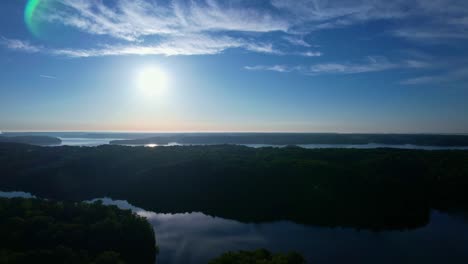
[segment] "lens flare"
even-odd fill
[[[28,0],[24,13],[24,19],[27,26],[27,27],[33,35],[38,36],[39,34],[38,25],[34,20],[34,15],[39,5],[41,4],[42,0]]]

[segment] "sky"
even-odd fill
[[[355,0],[224,0],[1,0],[0,5],[0,131],[85,131],[206,132],[210,131],[388,133],[468,133],[468,0]]]

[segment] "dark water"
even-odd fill
[[[208,216],[201,213],[173,214],[159,214],[134,207],[124,201],[116,201],[106,198],[101,200],[106,204],[113,204],[122,208],[131,209],[140,215],[146,217],[154,227],[160,251],[157,264],[197,264],[206,263],[210,259],[226,251],[265,248],[276,252],[297,251],[301,252],[311,264],[352,263],[372,264],[379,263],[468,263],[468,224],[466,220],[433,211],[430,224],[422,228],[406,231],[392,231],[382,232],[360,231],[348,228],[326,228],[300,225],[290,222],[279,222],[256,224],[247,224],[221,218]]]
[[[226,251],[265,248],[275,252],[299,251],[307,258],[309,264],[353,263],[368,264],[383,263],[387,264],[404,263],[412,264],[419,263],[443,263],[464,264],[468,263],[468,224],[464,218],[433,211],[430,223],[426,226],[415,230],[377,232],[357,230],[349,228],[326,228],[300,225],[287,221],[257,224],[248,224],[222,218],[209,216],[202,213],[170,214],[159,214],[135,207],[125,201],[104,198],[100,199],[104,204],[115,205],[123,209],[130,209],[136,213],[147,218],[155,230],[157,243],[160,249],[157,264],[202,264]],[[0,197],[35,197],[30,194],[19,192],[0,192]]]

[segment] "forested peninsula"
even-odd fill
[[[114,206],[105,206],[97,202],[93,203],[56,202],[37,199],[11,198],[0,198],[0,263],[17,264],[36,263],[59,264],[80,264],[84,263],[101,264],[111,263],[118,264],[133,263],[154,264],[157,251],[154,232],[151,226],[145,219],[134,214],[129,210],[121,210]]]

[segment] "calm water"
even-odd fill
[[[348,144],[303,144],[297,146],[309,149],[334,148],[350,148],[363,149],[386,148],[410,149],[433,150],[447,150],[451,149],[456,150],[468,150],[468,147],[449,147],[427,146],[420,146],[408,144],[404,145],[400,145],[380,144],[370,143],[372,144],[360,144],[356,145]],[[61,145],[72,146],[96,146],[109,144],[110,141],[115,140],[120,140],[120,138],[59,138],[63,141]],[[285,145],[252,144],[246,144],[245,146],[256,148],[265,147],[285,147]],[[147,147],[172,146],[185,145],[174,142],[175,143],[164,144],[166,145],[151,144],[147,144],[143,146]]]
[[[62,138],[61,136],[62,144],[60,145],[67,146],[96,146],[109,144],[110,141],[115,140],[120,140],[120,138]]]
[[[157,264],[198,264],[205,263],[212,258],[230,250],[243,250],[265,248],[277,252],[284,252],[293,250],[301,252],[311,264],[318,263],[322,264],[341,263],[393,263],[464,263],[468,263],[468,223],[461,219],[437,212],[433,212],[431,222],[428,226],[410,231],[393,231],[383,232],[359,231],[348,228],[326,228],[300,225],[288,221],[258,224],[248,224],[198,213],[174,214],[159,214],[134,207],[125,201],[117,201],[106,198],[100,199],[106,204],[112,204],[126,209],[130,209],[149,220],[155,230],[157,242],[160,247],[160,251]]]
[[[301,225],[286,221],[257,224],[248,224],[222,218],[209,216],[202,213],[170,214],[159,214],[135,207],[125,201],[103,198],[94,200],[101,200],[104,204],[117,206],[123,209],[129,209],[142,216],[147,218],[155,230],[157,242],[160,248],[157,264],[205,264],[210,259],[230,250],[244,250],[264,248],[277,252],[285,252],[293,250],[300,252],[305,256],[310,264],[353,263],[367,264],[384,263],[412,263],[441,263],[464,264],[468,263],[468,224],[465,219],[433,211],[430,225],[414,230],[377,232],[361,231],[348,228],[326,228]],[[34,197],[30,194],[19,192],[0,192],[0,196],[9,197],[17,196],[24,197]]]

